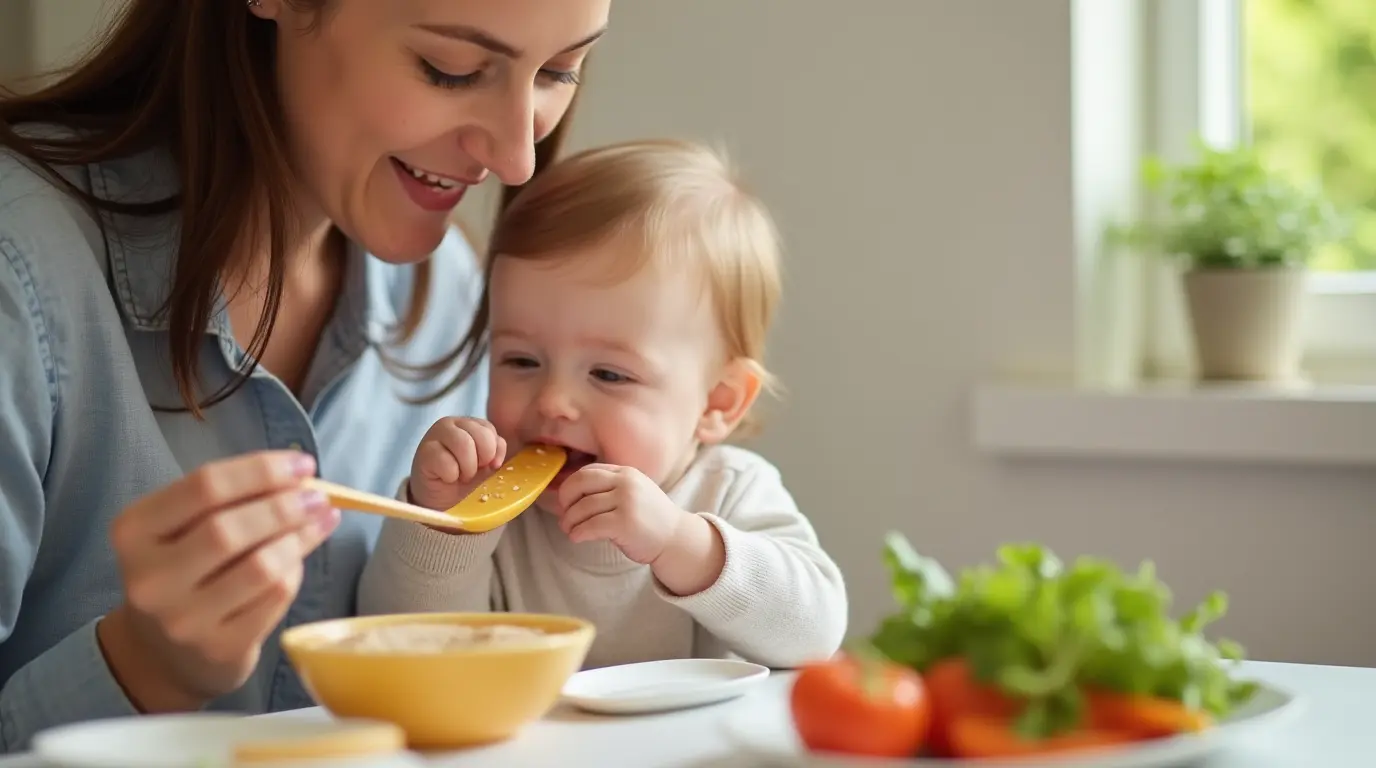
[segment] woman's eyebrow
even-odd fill
[[[416,25],[421,30],[453,39],[471,43],[503,56],[515,59],[524,56],[523,52],[509,44],[480,29],[466,25],[444,24],[427,24]],[[604,26],[584,38],[564,48],[560,53],[567,53],[589,46],[605,34],[608,27]]]

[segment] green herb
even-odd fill
[[[1082,558],[1066,567],[1051,551],[1034,544],[1010,544],[998,549],[996,564],[970,568],[954,579],[938,562],[917,553],[900,533],[888,534],[883,555],[899,610],[881,621],[870,642],[889,659],[923,672],[935,662],[952,657],[966,658],[976,678],[1026,703],[1015,725],[1019,732],[1031,738],[1048,736],[1078,726],[1083,712],[1082,687],[1166,697],[1222,717],[1253,694],[1256,684],[1233,679],[1230,668],[1243,657],[1242,647],[1226,640],[1211,644],[1202,631],[1226,612],[1226,596],[1217,592],[1178,620],[1169,615],[1171,595],[1148,562],[1130,574],[1105,559]]]
[[[1196,140],[1197,160],[1172,166],[1155,157],[1145,159],[1142,170],[1144,188],[1165,206],[1156,219],[1130,226],[1110,228],[1110,239],[1121,244],[1152,247],[1195,268],[1226,268],[1249,269],[1302,266],[1318,255],[1319,249],[1342,242],[1351,232],[1351,216],[1338,210],[1317,185],[1301,186],[1267,167],[1251,146],[1219,150]]]

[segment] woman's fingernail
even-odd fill
[[[338,525],[341,518],[340,511],[336,508],[330,507],[315,515],[314,524],[317,532],[322,536],[328,536]]]
[[[324,494],[317,490],[310,489],[301,492],[299,498],[300,503],[302,507],[308,514],[315,515],[321,513],[330,508],[329,500]]]
[[[295,453],[290,460],[290,466],[292,474],[297,477],[310,477],[314,476],[317,466],[316,460],[311,454],[305,453]]]

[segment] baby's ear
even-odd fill
[[[705,444],[715,444],[723,442],[734,432],[755,402],[760,393],[762,382],[760,375],[748,359],[735,359],[725,365],[718,381],[709,392],[705,411],[700,419],[697,431],[698,440]]]

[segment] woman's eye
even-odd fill
[[[577,85],[581,82],[580,73],[576,70],[563,71],[548,69],[541,69],[540,74],[555,83],[563,85]]]
[[[478,82],[482,74],[482,69],[470,73],[460,74],[449,73],[437,67],[423,58],[418,58],[419,64],[424,75],[431,84],[442,88],[451,89],[470,87]],[[576,70],[557,70],[545,68],[540,70],[540,75],[548,81],[560,85],[577,85],[581,82],[580,73]]]
[[[419,58],[419,62],[423,73],[432,85],[448,89],[454,89],[471,86],[476,83],[481,74],[481,70],[465,74],[452,74],[439,69],[423,58]]]
[[[527,357],[516,356],[506,358],[502,361],[505,366],[513,368],[524,369],[528,369],[538,367],[538,363],[534,359]]]
[[[590,373],[594,378],[604,383],[614,384],[627,383],[631,381],[629,377],[617,372],[605,369],[595,369]]]

